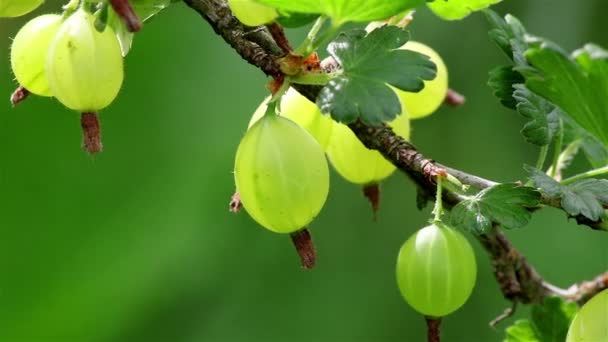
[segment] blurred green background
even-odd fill
[[[228,211],[228,201],[234,189],[231,173],[235,149],[251,115],[266,93],[264,75],[240,59],[197,14],[179,2],[145,25],[126,61],[126,81],[115,104],[101,113],[105,152],[92,158],[82,151],[78,115],[47,99],[32,98],[13,110],[7,98],[15,86],[10,72],[8,47],[19,26],[34,15],[0,21],[0,92],[5,100],[0,102],[0,341],[424,341],[425,321],[404,303],[397,290],[394,273],[397,250],[409,235],[426,223],[430,208],[420,212],[415,207],[415,187],[402,174],[396,174],[383,184],[382,208],[376,223],[358,189],[332,174],[332,189],[326,206],[311,228],[318,249],[318,266],[312,271],[301,271],[289,238],[262,230],[243,212],[235,216]],[[524,142],[518,133],[524,120],[500,106],[486,85],[488,70],[507,61],[487,37],[487,25],[482,15],[474,15],[461,22],[445,23],[423,9],[411,26],[413,38],[430,44],[447,60],[452,86],[467,95],[467,105],[458,109],[443,108],[430,118],[414,122],[413,141],[424,152],[443,163],[501,181],[523,179],[522,163],[534,164],[538,149]],[[608,235],[578,227],[558,211],[548,209],[536,214],[528,227],[507,234],[546,279],[564,287],[608,269]],[[518,16],[532,32],[553,39],[571,51],[589,40],[608,47],[606,15],[608,6],[605,0],[506,0],[495,9]],[[493,331],[487,323],[510,305],[501,296],[485,254],[473,240],[479,259],[479,280],[471,298],[461,310],[443,320],[444,341],[501,341],[506,322]],[[38,13],[59,10],[59,2],[49,1]],[[289,32],[295,42],[302,38],[302,31]],[[516,316],[524,316],[528,309],[523,307]]]

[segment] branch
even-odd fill
[[[529,303],[538,302],[548,295],[556,295],[572,300],[581,300],[591,296],[607,286],[607,273],[590,282],[585,282],[568,290],[563,290],[544,281],[538,273],[512,245],[496,226],[491,232],[477,237],[491,258],[495,276],[505,297],[514,302]],[[482,189],[499,184],[495,182],[438,164],[421,154],[414,145],[395,134],[387,125],[370,127],[357,120],[348,126],[368,148],[377,150],[387,159],[408,175],[426,192],[433,197],[436,189],[434,179],[437,174],[442,174],[447,171],[463,183]],[[241,57],[267,74],[280,79],[282,75],[276,59],[285,52],[274,40],[266,27],[249,28],[240,23],[231,13],[225,0],[185,0],[185,3],[199,13],[227,43],[231,45]],[[303,95],[314,102],[321,89],[319,86],[306,86],[292,85]],[[445,199],[448,205],[454,205],[461,200],[453,194],[447,193]],[[274,36],[281,35],[276,24],[273,28]]]

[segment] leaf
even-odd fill
[[[556,107],[539,96],[529,91],[526,87],[521,84],[514,85],[515,91],[512,96],[517,102],[516,110],[522,115],[530,120],[524,127],[521,132],[527,142],[540,146],[547,145],[552,141],[554,135],[559,129],[559,120],[560,118],[559,111]]]
[[[457,20],[462,19],[467,16],[472,12],[480,10],[488,7],[491,5],[501,2],[503,0],[435,0],[427,3],[428,7],[437,15],[442,18],[448,20]]]
[[[573,59],[558,47],[544,40],[538,40],[525,55],[526,59],[536,70],[523,72],[526,79],[526,86],[530,89],[558,106],[576,121],[580,126],[598,139],[603,145],[608,146],[608,84],[608,52],[596,46],[588,45],[582,50],[577,51]]]
[[[123,20],[120,19],[114,11],[115,10],[110,10],[107,25],[111,27],[114,31],[120,46],[122,55],[124,57],[127,55],[131,48],[134,34],[128,30]]]
[[[567,145],[576,142],[593,168],[599,168],[608,165],[608,148],[597,140],[597,139],[582,128],[571,118],[565,115],[561,115],[564,128],[564,144]]]
[[[540,170],[528,166],[525,167],[529,174],[530,179],[533,181],[534,185],[551,197],[560,198],[561,207],[570,215],[575,216],[581,215],[595,222],[600,220],[604,211],[603,206],[608,205],[608,180],[602,179],[587,179],[568,185],[563,185],[553,179]]]
[[[544,342],[538,339],[536,333],[532,324],[529,320],[517,320],[513,325],[509,326],[506,330],[506,337],[503,342]]]
[[[578,310],[576,303],[567,303],[558,297],[547,297],[542,304],[534,304],[531,313],[531,320],[518,320],[511,326],[506,329],[506,337],[503,342],[562,342],[566,340],[567,333],[570,323]]]
[[[566,340],[567,333],[570,323],[578,310],[578,306],[574,303],[567,303],[558,297],[549,297],[544,300],[542,305],[537,304],[533,305],[531,315],[533,323],[539,335],[541,341],[546,342],[562,342]]]
[[[410,50],[399,49],[409,38],[409,32],[393,26],[385,26],[368,33],[361,29],[352,30],[338,36],[328,47],[328,52],[343,67],[343,72],[338,76],[330,80],[328,84],[322,89],[317,99],[317,104],[323,113],[330,113],[335,120],[346,123],[359,119],[368,124],[375,125],[394,119],[401,111],[401,106],[397,96],[387,84],[391,85],[405,91],[416,92],[424,88],[424,80],[430,80],[434,78],[436,73],[436,65],[426,56]]]
[[[517,66],[521,67],[527,65],[527,63],[523,55],[528,48],[528,44],[525,39],[526,33],[526,29],[516,17],[507,14],[504,19],[495,12],[491,10],[485,10],[486,18],[493,28],[488,33],[490,37],[513,62]]]
[[[150,19],[161,11],[168,7],[172,2],[178,2],[175,0],[131,0],[130,2],[135,12],[142,22],[148,21]]]
[[[510,66],[498,66],[489,73],[488,85],[493,89],[493,93],[505,107],[516,110],[517,102],[513,95],[514,90],[513,86],[524,82],[524,78]]]
[[[452,224],[478,234],[485,232],[491,227],[492,222],[497,223],[508,229],[512,229],[519,228],[527,224],[531,217],[531,214],[528,208],[538,207],[540,199],[540,193],[534,188],[522,186],[514,184],[500,184],[481,191],[476,195],[461,202],[452,209],[451,218]]]
[[[393,0],[389,1],[383,0],[281,0],[255,0],[259,3],[274,7],[278,10],[284,11],[326,15],[331,18],[334,26],[339,26],[344,23],[349,21],[364,22],[383,19],[387,18],[407,10],[423,5],[426,0]]]
[[[308,24],[312,22],[318,18],[318,15],[314,14],[300,13],[295,12],[279,11],[279,16],[276,20],[283,26],[289,28],[297,28]]]

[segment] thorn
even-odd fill
[[[310,233],[308,229],[305,228],[296,232],[295,232],[290,235],[293,243],[300,258],[302,268],[307,269],[311,269],[315,266],[316,262],[316,254],[314,244]]]
[[[461,94],[452,89],[448,89],[444,101],[445,104],[452,107],[459,107],[465,104],[466,100],[466,98]]]
[[[235,213],[239,213],[242,207],[242,203],[240,199],[240,196],[238,191],[234,191],[236,192],[233,194],[229,203],[229,208],[230,212]]]
[[[137,16],[128,0],[110,0],[110,4],[116,13],[123,21],[127,27],[130,32],[137,32],[141,30],[142,24],[140,20]]]
[[[11,103],[14,107],[26,99],[31,93],[27,89],[20,85],[11,95],[10,99]]]
[[[101,132],[100,124],[96,112],[87,112],[81,114],[81,125],[83,133],[83,147],[88,153],[92,155],[102,151]]]
[[[380,189],[378,183],[374,183],[363,186],[363,193],[370,203],[372,208],[374,221],[378,220],[377,219],[377,214],[379,210],[380,204]]]

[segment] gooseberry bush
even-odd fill
[[[581,224],[599,232],[607,232],[608,181],[601,178],[608,170],[608,51],[590,43],[571,53],[547,40],[529,33],[516,17],[499,15],[488,7],[502,0],[304,0],[183,0],[213,27],[243,58],[269,76],[268,94],[247,122],[242,123],[244,134],[235,154],[234,177],[236,192],[230,204],[234,212],[243,208],[252,219],[271,232],[290,235],[304,269],[312,269],[317,261],[312,237],[307,227],[322,210],[330,190],[330,166],[347,181],[361,188],[371,205],[374,216],[380,208],[380,184],[399,168],[418,185],[418,205],[423,208],[428,200],[435,203],[429,223],[412,234],[395,254],[396,282],[405,302],[427,319],[429,341],[440,341],[439,323],[464,305],[475,288],[477,260],[469,239],[479,241],[491,260],[502,294],[515,305],[491,324],[507,319],[518,303],[532,305],[530,319],[519,320],[505,330],[505,341],[608,341],[608,272],[563,290],[545,281],[500,231],[525,227],[534,213],[546,207],[557,208]],[[462,20],[476,12],[487,17],[490,39],[506,54],[505,64],[490,71],[488,83],[500,103],[528,120],[520,132],[526,141],[538,147],[539,157],[535,166],[524,165],[529,179],[500,184],[438,163],[419,152],[412,143],[411,122],[432,115],[442,105],[463,106],[465,98],[448,87],[448,68],[439,53],[423,42],[414,41],[408,28],[416,9],[427,5],[439,20]],[[178,0],[71,0],[58,13],[42,14],[30,20],[14,36],[11,51],[11,67],[18,85],[10,100],[17,106],[30,95],[48,97],[81,114],[85,150],[92,154],[102,150],[98,112],[112,104],[120,90],[125,74],[123,61],[141,24]],[[0,5],[0,17],[16,17],[36,10],[43,0],[4,0]],[[283,28],[309,27],[308,36],[293,49]],[[580,153],[588,160],[589,169],[565,177],[573,157]]]

